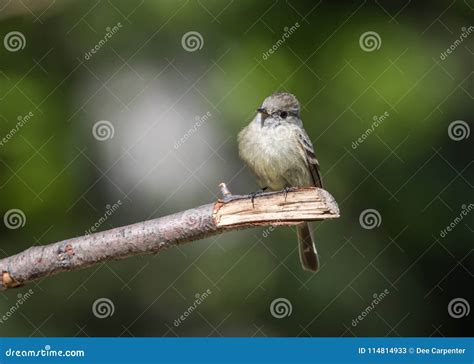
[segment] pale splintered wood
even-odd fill
[[[295,224],[305,221],[313,221],[331,219],[339,217],[339,209],[337,204],[329,192],[319,188],[306,188],[288,192],[286,199],[284,193],[265,193],[254,200],[254,205],[252,205],[251,199],[245,199],[239,198],[226,202],[222,202],[216,209],[214,213],[214,217],[217,227],[220,227],[245,224],[264,224],[270,222],[275,225],[288,225]]]

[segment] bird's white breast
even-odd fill
[[[257,176],[262,187],[268,187],[273,190],[283,189],[287,184],[285,177],[285,172],[301,165],[303,157],[301,153],[302,151],[295,132],[297,127],[291,124],[282,124],[275,126],[266,126],[262,127],[260,122],[253,122],[239,134],[240,152],[241,156]]]

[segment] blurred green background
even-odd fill
[[[98,225],[103,230],[161,216],[216,200],[221,180],[236,194],[257,190],[255,180],[237,156],[236,135],[251,119],[264,98],[277,90],[295,93],[302,105],[302,118],[320,161],[325,187],[339,202],[342,218],[313,225],[323,266],[318,274],[303,272],[299,264],[295,232],[293,228],[253,229],[229,233],[165,251],[159,255],[130,258],[48,278],[18,289],[0,293],[0,316],[22,301],[17,310],[0,324],[0,336],[450,336],[473,335],[467,317],[454,318],[449,311],[451,300],[461,298],[472,304],[472,268],[473,214],[467,213],[444,238],[442,232],[472,201],[472,119],[474,34],[470,33],[474,5],[473,1],[365,1],[361,2],[299,1],[16,1],[0,0],[0,138],[0,170],[1,216],[19,208],[20,225],[0,224],[0,257],[11,256],[33,245],[41,245],[84,234],[120,200],[120,207]],[[103,297],[113,304],[113,315],[101,319],[93,310]],[[385,289],[389,292],[361,322],[353,322]],[[183,322],[176,321],[207,289],[211,292]],[[361,216],[366,209],[376,210],[374,227],[364,228]],[[271,312],[272,302],[292,307],[279,318]],[[373,117],[385,119],[375,127]],[[31,297],[22,296],[31,289]]]

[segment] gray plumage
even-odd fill
[[[313,147],[300,118],[300,104],[294,95],[287,93],[275,93],[265,99],[257,114],[250,124],[238,134],[239,154],[255,175],[261,188],[267,188],[274,191],[282,190],[287,187],[308,187],[312,186],[323,187],[319,171],[319,164],[315,156]],[[319,267],[317,252],[307,222],[297,226],[300,256],[303,267],[308,270],[317,271]]]

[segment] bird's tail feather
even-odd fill
[[[308,223],[304,223],[297,226],[297,233],[299,246],[299,250],[300,260],[302,265],[305,270],[316,272],[319,268],[319,260],[318,255],[309,227]]]

